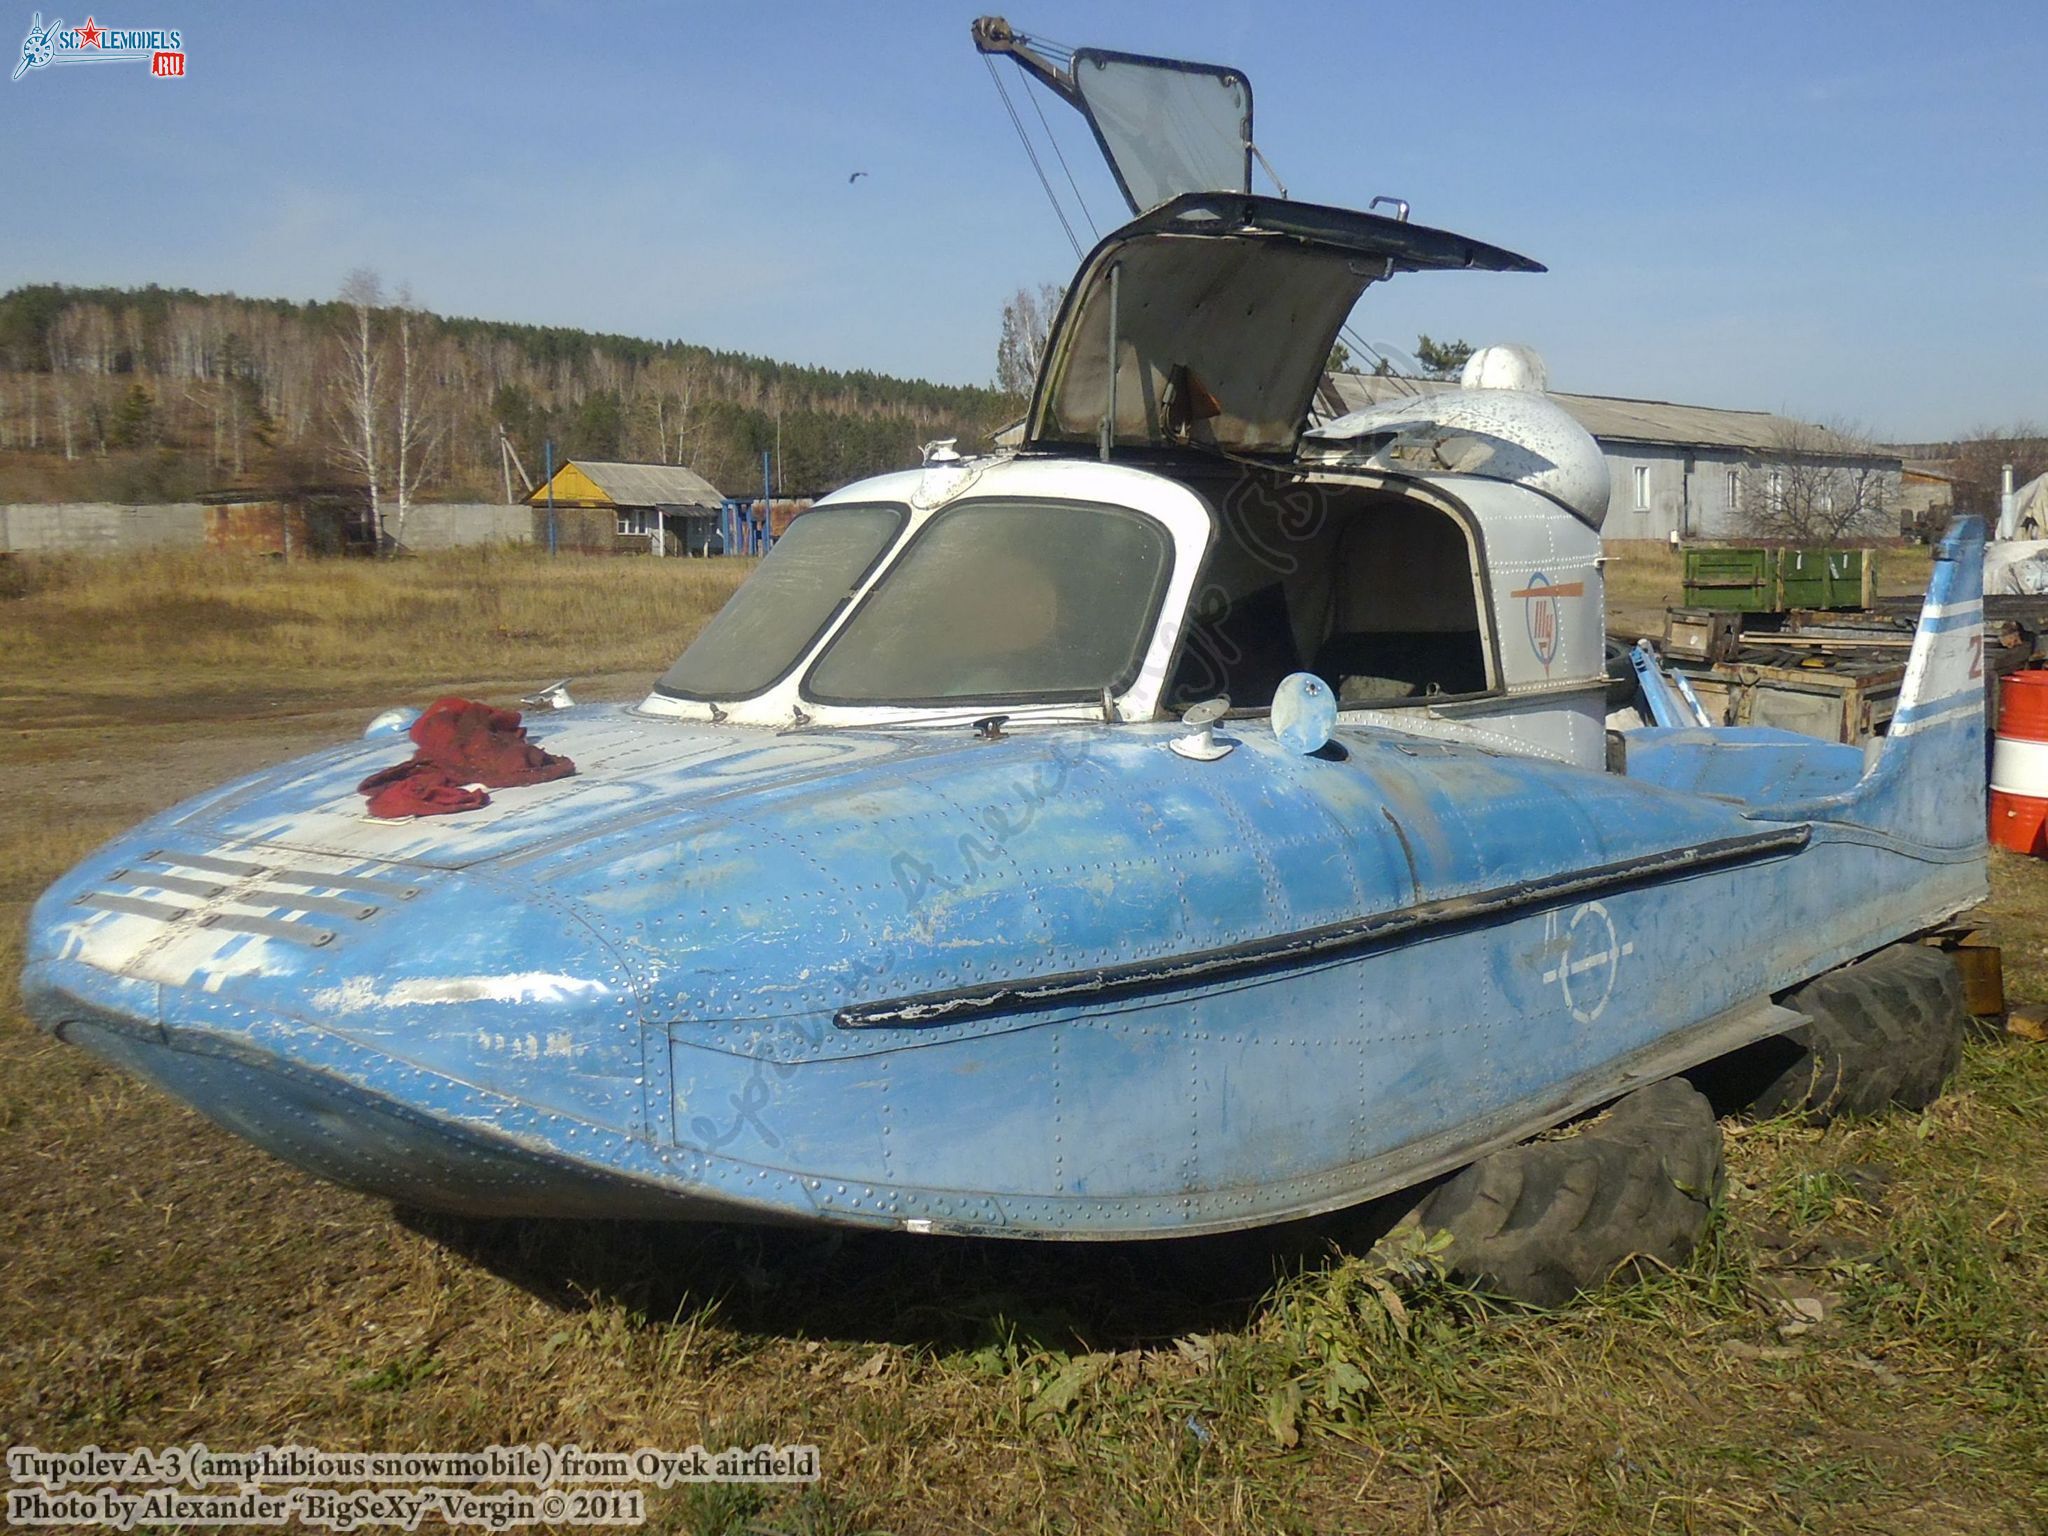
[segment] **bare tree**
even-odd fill
[[[408,288],[401,288],[395,307],[397,354],[396,410],[392,440],[394,447],[397,515],[390,539],[394,555],[402,543],[405,525],[415,495],[429,474],[441,434],[426,408],[420,338],[421,317]]]
[[[500,417],[533,470],[544,438],[587,425],[634,457],[690,464],[715,481],[746,489],[757,474],[757,440],[780,420],[784,477],[790,484],[843,480],[915,458],[917,444],[938,436],[978,437],[1016,413],[1016,396],[773,363],[676,344],[654,347],[568,333],[522,338],[485,326],[448,326],[415,309],[403,338],[390,290],[365,271],[315,309],[227,296],[140,294],[35,286],[10,298],[0,339],[0,441],[9,451],[45,454],[63,478],[88,482],[87,464],[99,453],[144,455],[185,481],[208,475],[279,483],[348,482],[383,536],[414,508],[431,487],[496,482]],[[1032,287],[1011,317],[1010,384],[1025,390],[1042,361],[1044,330],[1060,295]],[[121,417],[135,382],[148,393],[148,451]],[[405,418],[403,474],[399,472],[401,414]]]
[[[2011,464],[2016,487],[2048,471],[2048,434],[2041,427],[2023,424],[2001,429],[1982,429],[1956,444],[1950,467],[1954,475],[1956,511],[1974,513],[1995,521],[2000,515],[2003,469]]]
[[[654,416],[657,456],[662,463],[686,464],[687,446],[696,433],[691,420],[698,386],[698,371],[694,365],[676,368],[671,365],[658,364],[649,370],[650,393]]]
[[[1852,426],[1787,421],[1773,436],[1769,446],[1746,459],[1738,481],[1736,523],[1746,531],[1759,536],[1809,543],[1829,543],[1876,519],[1889,505],[1893,488],[1889,472],[1868,436]]]
[[[49,328],[48,345],[51,367],[51,391],[65,458],[69,461],[77,459],[73,396],[73,374],[80,366],[81,341],[83,328],[79,307],[74,305],[59,313]]]
[[[1010,394],[1027,394],[1033,389],[1051,326],[1065,291],[1057,285],[1043,284],[1035,292],[1021,287],[1004,305],[997,354],[996,388]]]
[[[334,459],[344,470],[361,476],[367,485],[372,530],[382,534],[381,479],[383,471],[383,404],[387,390],[383,349],[377,334],[378,313],[383,304],[382,284],[374,270],[359,268],[349,274],[339,293],[344,313],[338,336],[340,363],[329,404],[329,418],[335,433]]]
[[[218,440],[224,415],[233,475],[238,477],[244,472],[245,402],[242,347],[232,331],[224,340],[221,359],[220,379],[217,388],[220,401],[213,413],[216,437],[214,464],[218,466],[220,459]]]

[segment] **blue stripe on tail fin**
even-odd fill
[[[1854,795],[1859,820],[1919,843],[1952,850],[1982,849],[1986,842],[1985,797],[1985,702],[1982,577],[1985,528],[1978,518],[1955,519],[1936,546],[1933,572],[1911,650],[1897,708],[1873,765]]]

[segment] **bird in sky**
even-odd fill
[[[863,170],[857,170],[848,177],[848,184],[851,185],[860,178],[869,174],[869,173]]]

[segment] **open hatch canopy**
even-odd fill
[[[1187,191],[1250,190],[1252,143],[1252,95],[1249,80],[1234,68],[1082,47],[1072,55],[1071,76],[1078,103],[1133,213],[1158,206]]]
[[[1052,325],[1024,441],[1042,447],[1098,443],[1112,416],[1114,445],[1166,447],[1194,444],[1251,453],[1292,454],[1335,338],[1366,285],[1398,272],[1443,269],[1542,272],[1542,265],[1504,249],[1449,232],[1365,212],[1230,192],[1183,193],[1110,234],[1085,258]]]

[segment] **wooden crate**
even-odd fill
[[[1733,659],[1683,670],[1711,720],[1723,724],[1773,726],[1836,742],[1857,744],[1885,731],[1895,711],[1906,671],[1902,652],[1890,647],[1847,657],[1817,653],[1821,665],[1786,664],[1780,652],[1755,653],[1746,648]]]
[[[1786,548],[1778,551],[1778,607],[1829,610],[1864,608],[1869,600],[1872,562],[1865,551],[1821,548]]]
[[[1770,611],[1777,608],[1773,552],[1763,548],[1687,546],[1684,552],[1684,606],[1742,612]]]
[[[1776,612],[1794,608],[1833,610],[1865,608],[1871,602],[1875,563],[1869,550],[1822,547],[1687,545],[1684,554],[1684,606],[1743,612]]]
[[[1667,608],[1663,651],[1668,656],[1705,661],[1718,661],[1734,655],[1741,642],[1743,617],[1740,613],[1706,608]]]

